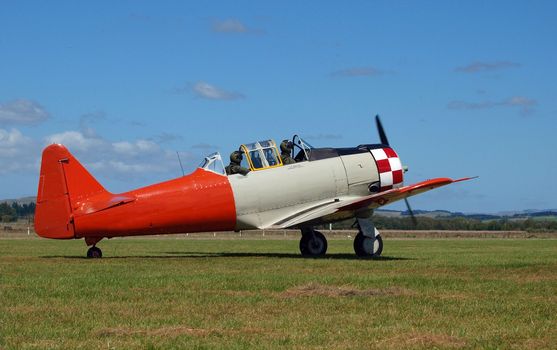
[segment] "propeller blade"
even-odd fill
[[[379,134],[380,138],[382,144],[389,146],[389,143],[382,125],[378,115],[375,116],[376,124]]]
[[[408,198],[404,198],[404,200],[406,204],[408,211],[411,217],[412,221],[415,227],[416,225],[417,227],[417,218],[415,216],[413,211],[412,210],[408,200],[406,199]]]

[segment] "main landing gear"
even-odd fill
[[[299,245],[302,256],[309,257],[320,257],[325,255],[328,246],[327,241],[325,237],[321,232],[317,231],[312,228],[303,228],[302,231],[302,236]]]
[[[370,220],[366,218],[357,218],[357,226],[359,231],[354,240],[353,246],[355,253],[358,257],[367,258],[378,257],[381,255],[383,248],[383,243],[381,235]],[[310,227],[302,228],[302,236],[299,245],[302,256],[307,257],[321,257],[325,255],[328,245],[325,236],[320,232]]]
[[[354,240],[354,251],[358,257],[377,257],[381,255],[383,248],[383,242],[381,236],[379,232],[374,226],[372,222],[368,219],[363,219],[357,218],[357,224],[359,231]]]
[[[96,247],[96,245],[101,239],[102,241],[102,237],[87,237],[85,238],[85,242],[88,246],[92,246],[88,249],[87,254],[87,258],[102,258],[102,252],[100,248]]]

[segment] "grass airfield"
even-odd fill
[[[127,349],[132,348],[221,348],[232,349],[255,348],[423,349],[438,348],[555,348],[557,343],[557,239],[385,239],[383,258],[373,260],[355,259],[352,249],[352,240],[347,238],[330,239],[327,258],[306,260],[298,255],[298,240],[292,239],[242,237],[233,239],[191,238],[167,236],[167,238],[115,239],[100,242],[104,257],[98,261],[85,259],[85,242],[18,238],[0,239],[0,349],[71,348]]]

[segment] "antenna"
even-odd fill
[[[184,174],[184,170],[182,164],[179,153],[177,150],[176,153],[178,158],[182,173],[182,176],[186,175]]]

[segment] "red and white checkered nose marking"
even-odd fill
[[[403,183],[403,171],[400,159],[394,150],[390,148],[384,148],[380,149],[374,149],[370,151],[375,159],[379,173],[380,181],[380,191],[390,190],[389,189],[402,187]]]

